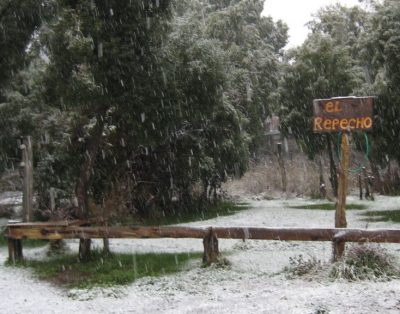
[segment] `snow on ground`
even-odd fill
[[[0,192],[0,205],[10,204],[17,205],[21,204],[22,202],[22,193],[18,191],[9,191],[7,192]]]
[[[220,239],[220,250],[231,263],[229,267],[222,268],[214,266],[207,268],[200,268],[200,261],[193,261],[183,272],[158,278],[141,278],[129,286],[114,288],[98,288],[90,290],[66,290],[38,280],[27,270],[4,267],[7,256],[6,248],[0,248],[0,294],[3,298],[0,313],[176,313],[400,313],[400,280],[381,282],[360,281],[351,283],[343,280],[331,281],[325,278],[305,279],[286,279],[282,271],[289,263],[289,257],[302,256],[314,256],[326,262],[331,258],[331,244],[318,242],[286,242],[251,240],[245,241]],[[292,209],[287,206],[315,203],[319,202],[302,199],[261,201],[247,200],[251,205],[251,209],[228,216],[186,225],[205,227],[210,226],[299,227],[333,227],[334,215],[332,211]],[[202,252],[202,241],[198,239],[154,239],[120,240],[110,240],[112,250],[117,252]],[[386,228],[399,228],[398,224],[387,222],[368,222],[359,214],[363,211],[352,210],[347,212],[348,227]],[[378,196],[375,202],[361,201],[350,197],[349,202],[366,204],[372,210],[400,209],[400,198]],[[42,258],[45,249],[24,249],[25,256],[32,258]],[[391,252],[400,257],[400,246],[395,244],[383,245]],[[77,251],[77,242],[73,240],[70,244],[71,249]]]

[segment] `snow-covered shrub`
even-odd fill
[[[287,274],[288,279],[289,278],[293,278],[303,276],[309,274],[316,273],[317,271],[322,269],[322,265],[321,261],[317,259],[313,256],[307,259],[303,257],[304,256],[300,254],[300,255],[294,257],[290,257],[289,260],[289,266],[285,267],[284,270]]]
[[[331,274],[332,278],[343,278],[351,281],[358,280],[367,280],[384,279],[388,280],[399,276],[400,274],[399,268],[396,264],[395,258],[384,249],[376,245],[364,244],[366,245],[355,245],[348,250],[342,261],[340,261],[333,266]]]

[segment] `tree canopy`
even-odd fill
[[[283,50],[287,40],[287,27],[284,23],[262,15],[263,0],[188,0],[116,1],[52,0],[15,2],[3,0],[0,4],[0,148],[0,172],[13,168],[19,156],[17,141],[23,135],[33,135],[35,139],[35,161],[39,208],[49,207],[48,192],[51,187],[58,190],[58,207],[62,207],[66,199],[77,198],[78,215],[89,216],[89,201],[101,206],[106,198],[117,192],[121,208],[144,215],[159,215],[189,207],[204,206],[223,181],[233,176],[241,176],[246,170],[249,159],[263,142],[265,118],[274,113],[280,113],[283,134],[292,134],[311,158],[330,147],[325,136],[311,134],[312,99],[354,95],[376,95],[376,127],[373,134],[374,143],[379,149],[376,159],[400,157],[392,143],[399,140],[399,42],[398,38],[400,6],[397,1],[386,0],[381,4],[372,2],[368,10],[359,7],[329,6],[320,10],[309,24],[310,34],[301,46],[287,51]]]

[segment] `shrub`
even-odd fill
[[[355,245],[348,250],[342,261],[335,264],[332,269],[331,276],[334,278],[343,278],[351,281],[358,280],[364,280],[389,279],[398,277],[400,273],[394,257],[388,253],[385,249],[375,245]]]
[[[305,259],[302,254],[298,255],[299,256],[289,258],[289,266],[285,267],[284,271],[287,272],[287,277],[290,278],[300,277],[309,274],[315,273],[320,270],[322,269],[322,265],[321,261],[316,259],[315,257],[310,257],[309,259]]]

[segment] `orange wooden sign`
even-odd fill
[[[313,131],[317,133],[325,132],[354,131],[354,130],[363,131],[371,130],[373,125],[373,97],[337,97],[339,98],[323,99],[317,99],[313,101],[314,116],[313,123]]]

